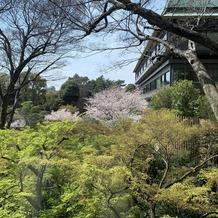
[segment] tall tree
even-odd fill
[[[84,112],[84,110],[86,99],[87,98],[91,96],[91,90],[90,81],[88,77],[86,76],[80,76],[77,74],[74,75],[74,76],[68,79],[69,80],[65,82],[67,83],[71,83],[73,85],[74,83],[74,86],[77,85],[79,89],[79,96],[77,100],[75,101],[74,99],[74,105],[78,108],[80,112]],[[71,94],[74,95],[74,93]],[[63,85],[64,87],[64,84]]]
[[[79,110],[80,112],[84,112],[85,110],[85,106],[88,98],[99,92],[103,91],[110,88],[114,86],[119,87],[124,83],[124,80],[113,80],[107,79],[102,75],[99,77],[95,79],[90,80],[88,77],[84,76],[80,76],[77,74],[73,75],[75,76],[69,78],[61,87],[60,92],[59,90],[60,96],[63,100],[63,104],[67,106],[67,104],[76,106]]]
[[[20,96],[20,100],[21,102],[28,101],[32,101],[33,104],[42,106],[45,104],[46,98],[45,100],[46,89],[47,83],[46,85],[46,80],[40,76],[38,76],[34,73],[29,73],[28,79],[27,77],[26,80],[26,85],[24,85],[21,91]],[[20,80],[22,81],[22,76],[21,74]]]
[[[51,180],[53,170],[60,167],[58,163],[59,161],[63,161],[63,165],[62,171],[65,171],[64,168],[70,165],[66,158],[67,156],[63,154],[62,146],[67,142],[71,131],[75,127],[75,123],[67,121],[69,122],[57,122],[47,123],[43,125],[39,125],[35,130],[33,129],[27,128],[20,131],[12,129],[8,130],[0,130],[2,139],[1,144],[1,164],[0,164],[2,171],[0,176],[1,180],[0,185],[2,194],[0,198],[0,205],[1,203],[0,213],[6,217],[45,217],[40,215],[49,203],[49,198],[44,195],[49,193],[49,189],[51,188],[57,199],[60,194],[60,190],[63,188],[55,186],[58,185]]]
[[[80,89],[79,85],[70,78],[61,86],[59,93],[60,93],[60,96],[63,100],[63,104],[66,105],[72,105],[76,106],[77,101],[78,102],[80,94]]]
[[[102,91],[113,87],[114,86],[120,87],[124,84],[124,80],[119,80],[115,81],[108,79],[104,78],[104,77],[102,74],[101,76],[95,79],[96,80],[91,80],[89,84],[91,87],[91,93],[94,94]]]
[[[58,66],[57,64],[64,54],[72,48],[69,44],[70,41],[74,47],[77,43],[76,37],[77,37],[80,31],[76,23],[79,20],[83,19],[82,14],[78,13],[82,6],[71,5],[66,1],[59,2],[68,12],[74,14],[74,19],[70,21],[61,13],[61,11],[48,1],[31,0],[24,0],[20,1],[14,0],[6,10],[2,12],[0,18],[2,25],[0,32],[0,52],[1,70],[9,75],[10,78],[9,83],[6,88],[0,87],[1,109],[0,128],[10,127],[12,120],[22,88],[26,85],[30,72],[35,72],[36,77],[47,70]],[[0,3],[7,5],[10,1],[4,0]],[[13,97],[13,102],[10,102],[12,95]],[[22,79],[20,78],[22,73]]]

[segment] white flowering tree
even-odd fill
[[[51,114],[46,115],[44,119],[47,121],[60,121],[69,120],[73,122],[75,122],[77,118],[78,112],[74,113],[72,113],[66,109],[61,109],[57,111],[52,111]]]
[[[141,113],[147,106],[147,102],[141,94],[139,90],[136,90],[132,92],[127,92],[123,89],[119,87],[113,87],[113,88],[105,90],[94,95],[94,97],[88,99],[86,108],[87,112],[87,115],[98,120],[102,120],[113,121],[120,117],[125,117],[137,120],[140,118]]]

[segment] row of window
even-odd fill
[[[153,49],[150,54],[147,55],[151,58],[145,58],[141,64],[138,71],[136,72],[135,77],[136,79],[140,77],[144,72],[147,67],[152,63],[153,63],[154,59],[154,57],[158,55],[159,54],[161,54],[161,52],[164,52],[164,45],[159,43],[153,48]]]
[[[208,32],[205,34],[211,38],[211,39],[216,40],[218,39],[218,33],[216,32]]]
[[[198,81],[197,75],[196,74],[191,67],[191,66],[188,65],[176,64],[173,66],[172,73],[172,80],[175,81],[187,79],[187,80]],[[205,63],[204,65],[206,68],[208,73],[215,82],[218,82],[218,64],[209,64]]]
[[[156,79],[147,84],[143,89],[143,94],[154,90],[159,88],[163,85],[167,85],[171,84],[172,81],[184,80],[185,79],[199,82],[195,73],[191,68],[190,66],[186,66],[179,64],[176,65],[174,65],[172,71],[172,79],[170,76],[170,71],[162,75]],[[218,83],[218,64],[205,64],[205,66],[207,69],[207,71],[213,80],[214,81]],[[182,68],[183,66],[183,70]]]
[[[163,85],[169,85],[171,80],[170,77],[170,72],[166,72],[166,73],[162,75],[156,79],[147,84],[143,89],[143,94],[147,93],[148,92],[152,91],[159,88]]]

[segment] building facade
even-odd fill
[[[196,87],[201,88],[196,75],[189,64],[186,59],[174,55],[169,52],[164,45],[153,41],[148,41],[143,52],[136,65],[134,70],[135,76],[135,83],[142,91],[146,99],[149,99],[155,91],[163,85],[172,85],[175,81],[187,79],[188,80],[192,80]],[[169,19],[174,22],[189,25],[195,25],[195,27],[194,29],[199,32],[205,34],[214,39],[218,40],[218,0],[168,0],[162,15],[167,19]],[[197,53],[199,58],[202,62],[210,75],[215,82],[218,82],[218,54],[213,53],[208,49],[200,45],[197,45]],[[181,38],[177,40],[178,37],[168,32],[154,31],[152,35],[176,44],[180,49],[187,49],[187,40],[185,39],[181,40]],[[196,22],[200,20],[197,18],[201,18],[199,25],[196,26]]]

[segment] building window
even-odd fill
[[[143,88],[142,93],[145,94],[146,92],[146,88]]]
[[[218,40],[218,33],[216,32],[207,32],[207,36],[214,40]]]
[[[150,85],[150,89],[151,91],[156,89],[156,80],[155,80],[151,82]]]
[[[165,81],[165,77],[164,73],[161,77],[161,85],[164,85]]]
[[[170,72],[169,70],[166,74],[165,72],[165,77],[164,84],[166,85],[170,85]]]
[[[156,87],[157,89],[161,87],[162,84],[161,77],[160,77],[156,79]]]
[[[151,91],[150,84],[150,83],[146,85],[145,90],[147,92]]]
[[[146,93],[152,91],[159,88],[163,85],[170,85],[170,71],[166,73],[154,80],[147,84],[143,89],[142,91],[144,95]]]
[[[208,72],[208,73],[212,79],[213,81],[217,83],[218,81],[218,64],[206,64],[206,68]]]

